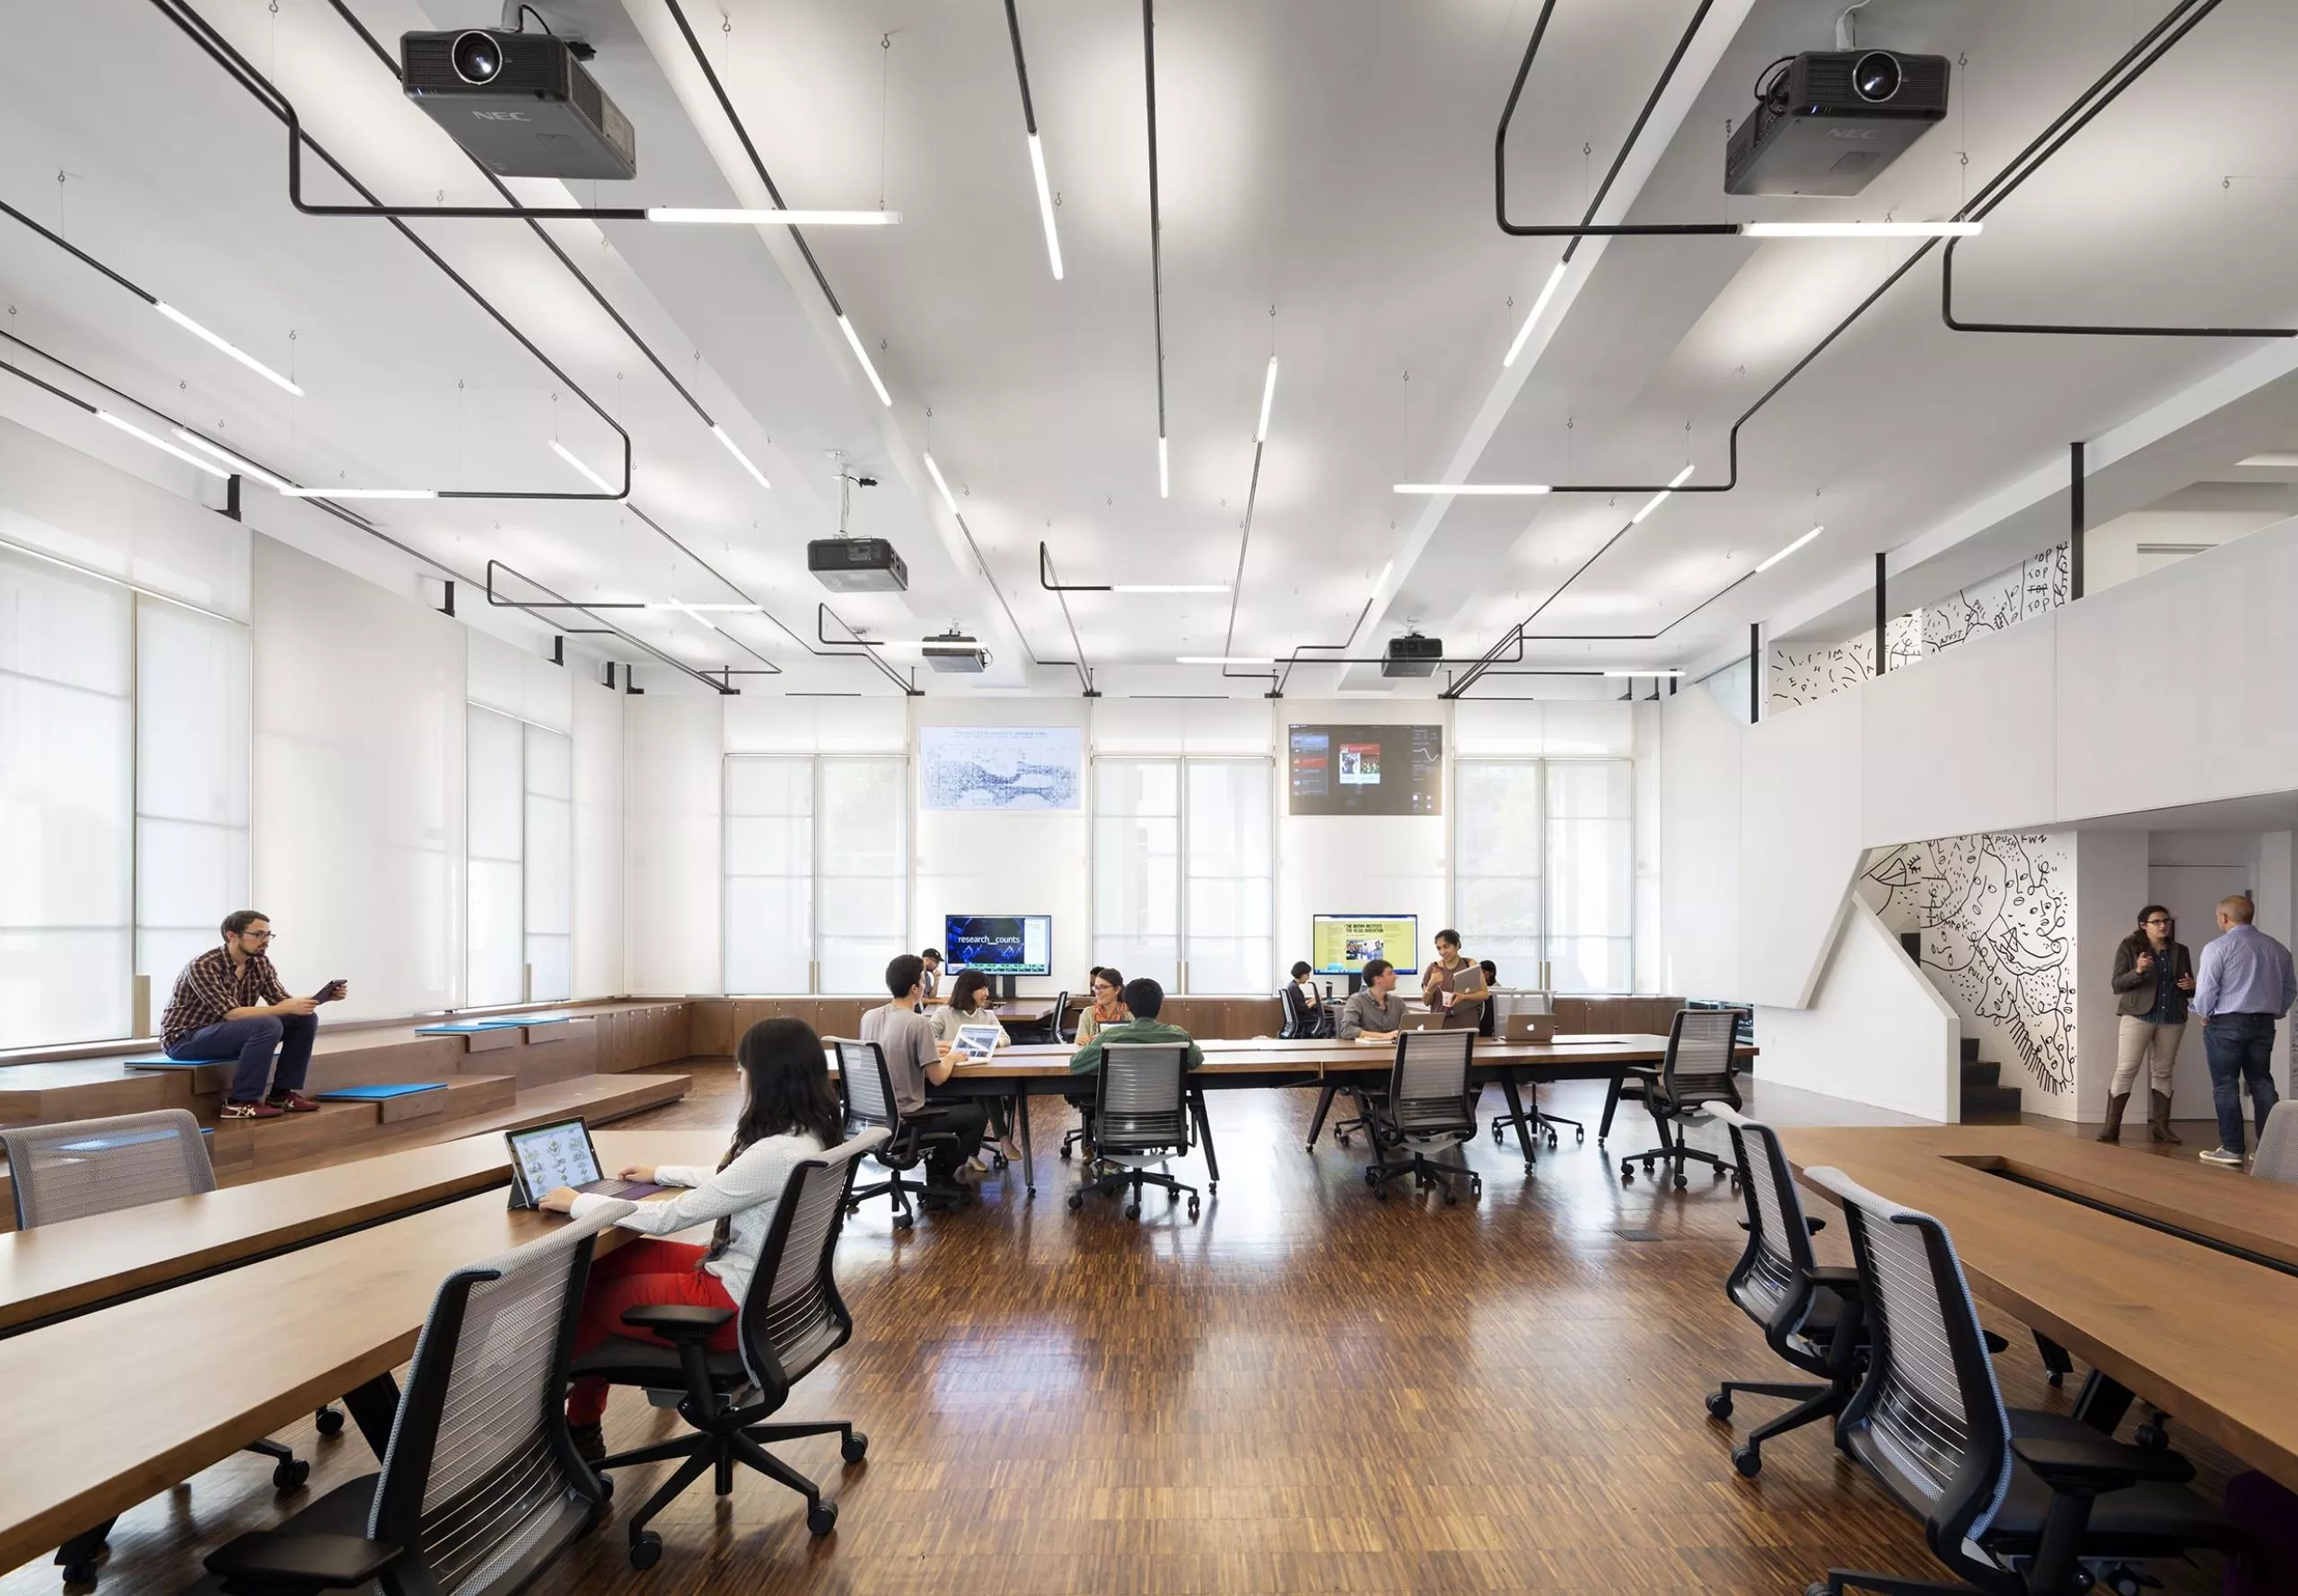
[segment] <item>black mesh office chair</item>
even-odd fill
[[[570,1349],[595,1237],[633,1206],[616,1201],[554,1228],[536,1241],[456,1270],[441,1285],[419,1337],[380,1472],[339,1486],[273,1530],[241,1535],[206,1559],[212,1576],[197,1589],[233,1596],[311,1596],[323,1590],[361,1590],[384,1596],[505,1596],[524,1589],[603,1516],[610,1490],[577,1454],[566,1423],[564,1396]]]
[[[1659,1068],[1630,1070],[1629,1078],[1641,1080],[1644,1101],[1660,1136],[1660,1146],[1621,1159],[1620,1173],[1623,1185],[1632,1184],[1636,1162],[1649,1177],[1660,1163],[1667,1164],[1678,1189],[1688,1185],[1685,1164],[1694,1162],[1707,1163],[1717,1179],[1737,1172],[1722,1156],[1688,1146],[1685,1138],[1687,1124],[1706,1115],[1707,1103],[1717,1101],[1735,1109],[1741,1105],[1736,1086],[1738,1062],[1735,1042],[1738,1010],[1693,1010],[1686,1008],[1675,1013],[1662,1061]]]
[[[1332,1037],[1334,1030],[1321,1001],[1303,992],[1297,982],[1288,981],[1280,990],[1283,1017],[1279,1035],[1285,1039],[1303,1039]]]
[[[1364,1177],[1378,1199],[1386,1200],[1390,1182],[1409,1172],[1417,1188],[1440,1184],[1447,1205],[1458,1202],[1457,1181],[1467,1179],[1474,1194],[1482,1195],[1482,1177],[1461,1165],[1444,1164],[1428,1156],[1447,1147],[1460,1148],[1476,1136],[1477,1125],[1468,1085],[1475,1033],[1470,1028],[1454,1030],[1405,1031],[1398,1036],[1390,1078],[1384,1096],[1363,1098],[1366,1130],[1373,1158]]]
[[[1707,1412],[1720,1421],[1732,1417],[1734,1392],[1790,1399],[1799,1404],[1750,1432],[1731,1455],[1736,1471],[1751,1478],[1761,1470],[1761,1443],[1786,1432],[1843,1412],[1866,1368],[1863,1308],[1855,1269],[1819,1266],[1810,1239],[1824,1222],[1806,1217],[1783,1149],[1770,1126],[1749,1119],[1722,1102],[1708,1109],[1729,1130],[1747,1206],[1748,1244],[1726,1280],[1727,1295],[1763,1329],[1767,1343],[1784,1361],[1821,1381],[1820,1384],[1724,1381],[1706,1399]]]
[[[955,1142],[954,1134],[934,1128],[944,1111],[930,1105],[910,1113],[899,1109],[882,1050],[877,1043],[830,1037],[828,1041],[837,1053],[846,1128],[850,1138],[872,1127],[885,1129],[888,1136],[873,1149],[876,1161],[889,1171],[888,1179],[853,1188],[847,1195],[846,1212],[856,1212],[863,1202],[881,1195],[890,1197],[896,1230],[914,1228],[911,1193],[954,1204],[963,1200],[965,1193],[956,1186],[906,1178],[907,1171],[917,1168],[928,1147]]]
[[[628,1520],[629,1562],[641,1570],[657,1562],[663,1543],[646,1523],[706,1472],[712,1472],[717,1495],[731,1495],[737,1463],[772,1478],[806,1498],[808,1530],[819,1537],[834,1529],[838,1511],[812,1481],[766,1450],[764,1443],[833,1434],[841,1436],[841,1456],[849,1466],[864,1460],[869,1441],[846,1420],[765,1424],[784,1405],[794,1384],[850,1338],[853,1320],[836,1285],[831,1260],[859,1157],[882,1149],[889,1138],[883,1127],[873,1127],[792,1170],[742,1302],[737,1310],[653,1304],[627,1310],[622,1322],[653,1332],[673,1345],[614,1336],[574,1363],[573,1373],[647,1389],[683,1390],[678,1410],[693,1433],[606,1458],[597,1467],[603,1472],[644,1463],[679,1459],[680,1466]],[[715,1351],[705,1345],[731,1317],[738,1320],[738,1351]]]
[[[1143,1188],[1154,1185],[1177,1199],[1186,1195],[1188,1217],[1198,1217],[1199,1194],[1162,1168],[1171,1155],[1189,1153],[1193,1144],[1188,1080],[1188,1048],[1185,1044],[1115,1043],[1104,1047],[1097,1074],[1093,1120],[1092,1156],[1086,1168],[1084,1183],[1068,1198],[1071,1210],[1082,1209],[1086,1196],[1128,1192],[1125,1217],[1138,1219]]]
[[[0,1130],[0,1142],[9,1162],[17,1229],[26,1231],[48,1223],[99,1215],[165,1200],[214,1192],[218,1185],[200,1127],[189,1111],[171,1109]],[[114,1521],[109,1519],[68,1540],[55,1555],[67,1584],[92,1583]],[[273,1486],[283,1494],[299,1489],[309,1478],[310,1465],[282,1443],[262,1439],[242,1449],[273,1460]],[[323,1435],[341,1430],[345,1416],[334,1407],[322,1407],[317,1416]]]
[[[2245,1537],[2184,1485],[2194,1475],[2190,1462],[2166,1448],[2124,1446],[2074,1418],[2004,1408],[1975,1305],[1950,1236],[1935,1218],[1899,1206],[1855,1184],[1838,1169],[1809,1169],[1807,1178],[1841,1200],[1873,1339],[1867,1376],[1838,1423],[1837,1443],[1924,1524],[1930,1549],[1964,1584],[1835,1569],[1806,1596],[1836,1596],[1849,1589],[1899,1595],[1976,1589],[1991,1596],[2065,1596],[2093,1587],[2138,1596],[2143,1578],[2131,1565],[2204,1548],[2239,1551]]]

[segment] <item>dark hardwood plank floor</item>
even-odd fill
[[[1616,1158],[1653,1140],[1641,1111],[1626,1110],[1605,1153],[1593,1141],[1601,1089],[1574,1084],[1542,1094],[1548,1107],[1589,1122],[1526,1178],[1513,1147],[1472,1146],[1486,1196],[1448,1209],[1432,1196],[1372,1202],[1352,1152],[1301,1150],[1311,1093],[1214,1093],[1215,1132],[1227,1177],[1195,1223],[1153,1194],[1137,1225],[1108,1203],[1066,1208],[1073,1168],[1052,1156],[1064,1114],[1039,1100],[1038,1198],[1022,1201],[1018,1170],[987,1185],[978,1207],[894,1233],[881,1201],[849,1222],[838,1261],[856,1337],[802,1387],[786,1415],[850,1416],[873,1438],[867,1464],[841,1470],[833,1441],[785,1448],[842,1506],[836,1535],[811,1541],[794,1495],[750,1475],[724,1503],[697,1489],[655,1521],[668,1544],[658,1568],[634,1574],[611,1521],[542,1579],[539,1592],[1058,1592],[1557,1591],[1796,1592],[1832,1564],[1936,1576],[1918,1530],[1815,1426],[1769,1444],[1759,1481],[1732,1474],[1730,1434],[1700,1407],[1715,1378],[1789,1379],[1720,1287],[1742,1241],[1729,1187],[1696,1173],[1687,1193],[1617,1182]],[[176,1592],[196,1574],[203,1551],[281,1515],[260,1459],[235,1457],[122,1519],[99,1588],[111,1596]],[[690,1098],[627,1124],[671,1127],[731,1124],[732,1069],[704,1061]],[[1758,1110],[1783,1123],[1894,1123],[1899,1117],[1759,1084]],[[308,1425],[281,1437],[314,1460],[313,1493],[374,1467],[355,1432],[322,1443]],[[1997,1321],[2013,1345],[2000,1363],[2010,1402],[2064,1409],[2021,1326]],[[137,1395],[133,1371],[92,1371],[88,1423],[134,1424]],[[610,1444],[669,1434],[678,1421],[623,1392],[609,1415]],[[58,1572],[41,1563],[0,1578],[0,1596],[55,1592]],[[2215,1564],[2157,1569],[2173,1593],[2215,1590]],[[2190,1447],[2214,1494],[2235,1464]],[[264,1356],[260,1326],[215,1358]],[[639,1469],[619,1482],[622,1501],[644,1495],[660,1475]],[[1778,1405],[1748,1399],[1737,1426],[1762,1422]]]

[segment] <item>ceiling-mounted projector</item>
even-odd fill
[[[469,153],[498,176],[629,180],[636,176],[635,129],[579,60],[574,45],[548,34],[474,29],[452,31],[403,33],[401,39],[403,91]]]
[[[840,537],[811,540],[807,547],[809,570],[827,587],[838,592],[898,592],[907,590],[907,566],[889,540],[880,538]]]
[[[921,649],[925,662],[934,671],[943,673],[979,674],[987,670],[991,657],[978,644],[977,639],[953,630],[921,640]]]
[[[1947,112],[1950,75],[1947,57],[1870,49],[1806,52],[1787,60],[1762,84],[1753,113],[1732,132],[1727,145],[1725,189],[1732,195],[1854,196]]]
[[[1390,639],[1381,665],[1382,676],[1391,678],[1425,678],[1433,675],[1443,653],[1443,641],[1413,632]]]

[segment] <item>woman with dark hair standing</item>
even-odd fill
[[[641,1305],[686,1305],[739,1310],[793,1167],[844,1139],[842,1111],[829,1076],[822,1046],[812,1028],[796,1019],[773,1018],[756,1023],[741,1039],[737,1056],[747,1094],[729,1150],[715,1171],[698,1166],[629,1167],[619,1171],[622,1179],[686,1188],[673,1199],[643,1203],[616,1223],[657,1239],[715,1219],[715,1228],[708,1248],[651,1239],[626,1245],[598,1258],[590,1272],[572,1350],[576,1357],[613,1336],[648,1339],[652,1333],[622,1324],[624,1311]],[[601,1424],[610,1388],[603,1379],[574,1381],[567,1399],[567,1415],[578,1451],[592,1462],[606,1455]],[[607,1198],[559,1188],[541,1197],[539,1206],[578,1216]],[[737,1346],[738,1320],[729,1320],[706,1345],[716,1351]]]
[[[2147,1073],[2150,1101],[2149,1140],[2177,1144],[2170,1122],[2175,1059],[2186,1022],[2188,1003],[2197,983],[2188,948],[2174,940],[2175,922],[2163,905],[2148,905],[2139,912],[2138,927],[2118,945],[2110,986],[2117,995],[2118,1061],[2111,1083],[2107,1120],[2097,1139],[2102,1142],[2118,1142],[2126,1106],[2144,1065]]]

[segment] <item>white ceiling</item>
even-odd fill
[[[843,620],[899,644],[956,620],[997,656],[985,687],[1074,692],[1072,632],[1106,690],[1259,691],[1176,654],[1272,654],[1355,635],[1358,655],[1414,622],[1468,656],[1495,644],[1620,526],[1641,501],[1402,499],[1397,480],[1663,481],[1690,460],[1696,485],[1724,480],[1730,422],[1905,258],[1904,244],[1630,238],[1583,248],[1564,294],[1513,370],[1500,360],[1559,247],[1502,235],[1492,219],[1492,134],[1538,6],[1512,0],[1276,0],[1253,6],[1163,0],[1156,28],[1171,497],[1158,497],[1141,14],[1137,5],[1020,3],[1067,275],[1047,271],[1003,6],[995,0],[688,0],[689,14],[789,205],[899,209],[899,227],[812,231],[808,238],[895,399],[877,403],[789,241],[745,230],[552,223],[553,235],[774,483],[761,491],[561,265],[518,223],[417,222],[416,229],[633,434],[635,504],[741,589],[739,595],[619,505],[489,499],[363,507],[394,538],[475,577],[494,557],[575,599],[765,602],[768,617],[624,611],[617,621],[697,667],[758,667],[729,634],[789,671],[765,689],[891,691],[866,664],[820,658],[803,543],[836,529],[835,452],[882,485],[856,495],[852,529],[893,538],[913,570],[911,593],[833,599]],[[0,196],[302,381],[299,401],[227,363],[54,247],[0,218],[0,268],[19,336],[311,483],[581,490],[552,436],[612,478],[616,434],[383,222],[301,216],[286,204],[283,127],[146,0],[15,5],[0,110]],[[1739,644],[1750,622],[1822,612],[1887,549],[2050,535],[2048,520],[1977,513],[2009,486],[2258,355],[2256,342],[1958,336],[1941,326],[1936,261],[1925,261],[1744,428],[1734,492],[1679,496],[1625,537],[1540,616],[1541,632],[1654,633],[1818,521],[1827,535],[1653,643],[1532,642],[1530,663],[1688,665]],[[2231,0],[2007,204],[1959,257],[1959,309],[1998,319],[2297,323],[2294,105],[2280,78],[2298,52],[2298,8]],[[1960,57],[1953,112],[1856,202],[1731,201],[1720,193],[1721,142],[1765,61],[1831,42],[1835,3],[1722,0],[1616,196],[1632,220],[1948,215],[2126,48],[2162,7],[2064,0],[1873,0],[1860,41]],[[492,204],[496,197],[325,1],[200,0],[199,10],[295,102],[313,135],[393,201]],[[1690,13],[1686,0],[1561,0],[1510,139],[1510,209],[1518,218],[1576,218]],[[535,204],[764,203],[759,187],[660,0],[549,0],[543,13],[600,45],[597,75],[637,125],[642,177],[630,185],[516,185]],[[2239,458],[2295,443],[2287,393],[2165,456],[2125,510],[2198,478],[2267,480]],[[1228,595],[1055,597],[1037,585],[1041,540],[1068,583],[1229,583],[1237,573],[1263,372],[1273,349],[1281,373],[1232,627]],[[402,30],[493,22],[487,0],[351,0],[388,48]],[[9,391],[6,411],[78,440],[81,422],[53,399]],[[948,477],[996,591],[925,474],[926,448]],[[1378,685],[1376,673],[1317,667],[1289,690]],[[33,358],[25,366],[92,400],[116,402]],[[101,59],[95,79],[41,65]],[[311,197],[352,197],[321,171]]]

